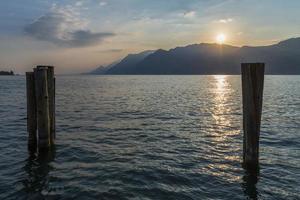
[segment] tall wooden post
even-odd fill
[[[56,95],[55,96],[56,86],[56,80],[55,76],[53,76],[54,87],[53,98],[53,121],[54,131],[53,129],[54,140],[56,137],[56,127],[55,112],[55,105],[56,99],[55,101]],[[53,73],[54,75],[54,70],[53,69]]]
[[[31,151],[35,151],[37,147],[37,137],[36,133],[37,129],[37,125],[36,106],[35,87],[34,73],[32,72],[26,72],[26,83],[27,103],[27,121],[28,141],[28,149]]]
[[[47,66],[47,82],[48,86],[49,104],[49,109],[50,135],[50,142],[52,146],[54,144],[55,134],[55,88],[54,71],[54,67],[52,66]],[[38,68],[41,67],[43,66],[38,66]]]
[[[261,118],[263,97],[264,77],[264,71],[265,67],[264,63],[242,63],[241,67],[242,75],[242,81],[243,115],[243,128],[244,132],[243,145],[243,166],[248,169],[259,170],[259,141]]]
[[[42,67],[38,67],[35,71],[35,82],[37,109],[37,117],[38,139],[38,146],[39,150],[43,150],[49,148],[50,144],[50,130],[49,109],[49,96],[48,92],[47,75],[47,68]]]
[[[46,150],[54,144],[55,134],[55,86],[54,67],[50,66],[38,66],[32,70],[35,72],[26,72],[27,90],[27,127],[29,135],[28,140],[28,148],[31,150],[37,150],[41,151]]]

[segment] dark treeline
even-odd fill
[[[0,71],[0,75],[14,75],[14,72],[12,71]]]

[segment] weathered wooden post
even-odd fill
[[[46,150],[54,144],[55,134],[55,86],[54,67],[50,66],[37,66],[34,70],[34,72],[26,72],[27,88],[27,123],[29,136],[28,139],[28,148],[34,150],[38,149],[40,151]]]
[[[37,134],[36,136],[37,126],[36,105],[35,86],[34,73],[32,72],[26,72],[26,83],[27,103],[27,121],[28,141],[28,147],[29,151],[35,151],[37,147]]]
[[[55,93],[56,89],[56,80],[55,76],[53,76],[53,80],[54,84],[53,89],[54,87],[53,98],[53,122],[54,130],[53,129],[54,140],[56,137],[56,127],[55,112],[55,101],[56,97]],[[53,73],[54,75],[54,71],[53,69]]]
[[[263,97],[264,75],[265,63],[242,63],[241,67],[242,75],[242,88],[243,110],[243,128],[244,132],[243,145],[243,165],[246,169],[257,170],[259,169],[259,141],[261,118]]]
[[[49,104],[49,109],[50,135],[50,142],[52,146],[54,144],[55,134],[55,88],[54,71],[54,67],[50,66],[47,66],[47,82],[48,86]],[[43,66],[39,66],[37,67],[41,67]]]
[[[37,111],[37,118],[38,140],[38,146],[39,150],[43,150],[49,148],[50,146],[50,128],[49,107],[49,96],[48,92],[47,75],[47,68],[43,67],[37,67],[35,71],[35,89],[36,93]]]

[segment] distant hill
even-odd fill
[[[266,62],[266,74],[300,74],[300,38],[292,38],[278,43],[274,45],[253,47],[248,46],[238,47],[228,45],[210,44],[206,43],[189,45],[184,47],[179,47],[168,50],[147,51],[137,54],[131,54],[116,64],[111,65],[110,67],[99,71],[99,73],[93,73],[96,74],[240,74],[240,64],[243,62]]]
[[[150,54],[154,52],[149,50],[150,51],[146,51],[136,54],[131,54],[127,55],[124,59],[117,61],[114,62],[107,66],[101,66],[90,72],[87,74],[124,74],[124,70],[125,72],[127,68],[128,69],[137,64]]]
[[[152,54],[155,51],[146,51],[136,54],[130,54],[123,59],[118,63],[113,66],[106,71],[106,74],[127,74],[132,72],[132,67],[137,65],[142,61],[148,56]]]
[[[119,63],[121,61],[116,61],[106,66],[100,66],[94,70],[93,70],[87,74],[105,74],[107,71],[108,70],[114,66],[115,65]]]

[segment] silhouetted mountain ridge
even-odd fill
[[[132,67],[135,66],[144,59],[148,56],[150,55],[155,51],[146,51],[136,54],[130,54],[123,59],[118,63],[109,69],[107,70],[106,74],[126,74],[131,72],[132,71]]]
[[[130,54],[118,63],[112,66],[102,74],[240,74],[240,64],[243,62],[266,62],[266,74],[300,74],[300,38],[290,38],[292,39],[285,40],[273,45],[253,47],[249,46],[237,47],[229,45],[210,44],[210,43],[193,44],[182,47],[178,47],[168,50],[159,49],[155,51],[145,51],[138,54]]]

